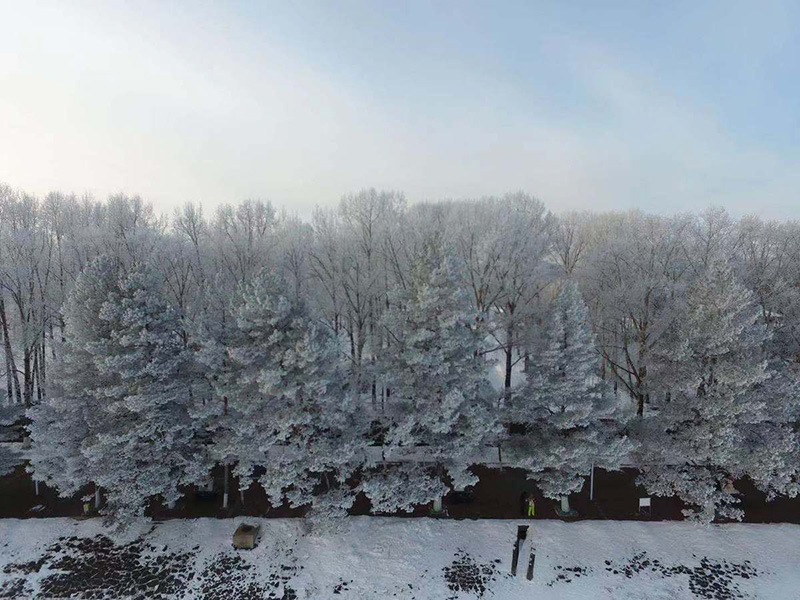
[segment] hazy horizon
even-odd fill
[[[552,211],[637,209],[657,213],[694,211],[720,205],[735,215],[758,213],[768,217],[800,218],[800,110],[800,5],[788,2],[746,4],[677,2],[662,6],[633,4],[482,3],[254,3],[3,3],[4,34],[0,40],[0,181],[40,196],[53,189],[104,198],[113,193],[139,194],[163,213],[191,200],[211,209],[221,203],[261,197],[277,207],[306,217],[315,205],[332,206],[345,194],[371,187],[403,191],[410,202],[495,195],[519,189],[538,196]]]

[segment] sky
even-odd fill
[[[800,219],[800,2],[683,2],[417,2],[413,1],[247,2],[67,2],[0,0],[0,182],[41,196],[54,189],[104,197],[112,193],[139,194],[164,212],[191,200],[210,206],[258,197],[304,217],[316,206],[334,206],[342,195],[370,187],[403,191],[410,201],[474,197],[524,190],[538,197],[553,211],[638,209],[665,214],[721,206],[734,213]]]

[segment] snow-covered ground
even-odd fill
[[[517,577],[508,574],[518,521],[466,521],[358,517],[349,519],[341,530],[308,532],[303,520],[184,520],[144,525],[110,541],[104,537],[100,520],[44,519],[0,521],[0,598],[14,597],[252,599],[268,598],[355,599],[393,598],[410,600],[459,598],[526,599],[659,599],[726,598],[800,599],[800,525],[726,525],[705,527],[692,524],[595,521],[576,522],[536,521],[529,524],[536,557],[532,582],[524,577],[531,545],[524,546]],[[238,552],[231,547],[231,533],[241,521],[259,522],[263,531],[258,549]]]

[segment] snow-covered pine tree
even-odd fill
[[[190,353],[184,348],[178,314],[168,305],[161,292],[161,282],[154,272],[144,267],[135,267],[126,275],[100,308],[99,317],[108,327],[108,337],[102,340],[93,355],[97,370],[106,383],[92,388],[99,420],[89,420],[89,437],[81,450],[89,462],[95,482],[105,489],[107,504],[103,511],[122,526],[143,514],[150,499],[158,496],[169,506],[181,497],[180,487],[198,482],[205,474],[202,445],[198,443],[191,414],[193,401],[192,388],[194,384]],[[94,341],[88,340],[86,346],[93,347]]]
[[[544,328],[541,350],[533,353],[529,360],[526,383],[517,390],[508,411],[508,419],[524,429],[524,433],[510,435],[506,448],[506,456],[514,465],[527,471],[529,478],[535,480],[545,496],[556,499],[581,490],[593,464],[608,469],[616,469],[631,449],[631,443],[622,432],[628,413],[619,403],[605,381],[598,377],[599,357],[588,319],[588,310],[576,283],[566,280],[553,301],[548,320]]]
[[[417,257],[406,288],[394,293],[382,322],[390,341],[379,362],[380,373],[391,393],[391,412],[385,450],[388,454],[405,451],[424,454],[423,461],[401,467],[387,466],[367,476],[361,485],[376,511],[411,511],[415,505],[435,500],[447,492],[446,479],[457,489],[468,487],[478,480],[468,469],[484,445],[496,437],[499,429],[491,407],[493,392],[488,377],[488,367],[482,355],[485,335],[480,317],[473,308],[465,292],[456,283],[455,268],[429,250]]]
[[[728,486],[730,479],[748,475],[756,481],[762,481],[781,469],[782,443],[770,448],[776,441],[769,403],[781,401],[779,396],[770,398],[765,392],[772,387],[764,349],[769,335],[766,326],[761,322],[753,295],[735,280],[732,270],[724,261],[714,259],[688,289],[684,316],[671,331],[669,342],[658,358],[663,371],[659,378],[669,386],[669,399],[657,414],[643,423],[642,470],[640,481],[652,494],[680,497],[691,507],[683,512],[688,516],[708,523],[716,517],[741,518],[744,513],[737,507],[738,501]]]
[[[227,347],[235,344],[239,334],[233,315],[241,302],[240,293],[231,293],[224,287],[222,277],[217,274],[213,283],[204,293],[204,307],[193,323],[193,333],[196,361],[202,366],[201,387],[198,391],[199,401],[195,405],[194,417],[199,434],[208,443],[209,474],[216,465],[223,465],[224,478],[223,489],[223,508],[229,508],[230,466],[237,462],[236,445],[223,442],[232,421],[228,408],[227,383],[233,368],[228,356]]]
[[[43,401],[29,409],[31,442],[30,465],[34,477],[56,488],[62,496],[71,496],[81,488],[96,480],[93,466],[83,453],[83,449],[96,442],[96,436],[105,430],[104,389],[114,383],[114,377],[97,369],[97,359],[107,354],[111,338],[110,323],[100,318],[101,307],[117,288],[120,272],[118,262],[104,254],[93,260],[78,277],[63,309],[65,327],[63,351],[53,369],[50,392]]]
[[[778,496],[797,497],[800,493],[800,434],[797,430],[797,424],[800,420],[800,375],[797,371],[797,365],[778,359],[769,361],[770,379],[753,391],[753,401],[762,403],[766,412],[758,422],[750,423],[743,429],[744,445],[749,451],[743,456],[742,470],[770,500]]]
[[[286,501],[292,506],[311,504],[314,512],[323,516],[342,514],[351,506],[356,495],[345,482],[363,462],[361,412],[357,409],[341,359],[336,339],[329,329],[312,321],[305,304],[288,300],[284,282],[272,272],[264,271],[242,289],[234,327],[226,341],[227,356],[216,386],[218,395],[227,397],[227,413],[215,438],[216,453],[237,460],[235,471],[243,490],[256,480],[266,491],[271,503],[279,505]],[[323,492],[313,495],[321,482]],[[265,470],[257,475],[256,468]]]

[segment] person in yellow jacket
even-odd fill
[[[527,498],[527,517],[535,517],[535,502],[534,498],[531,493]]]

